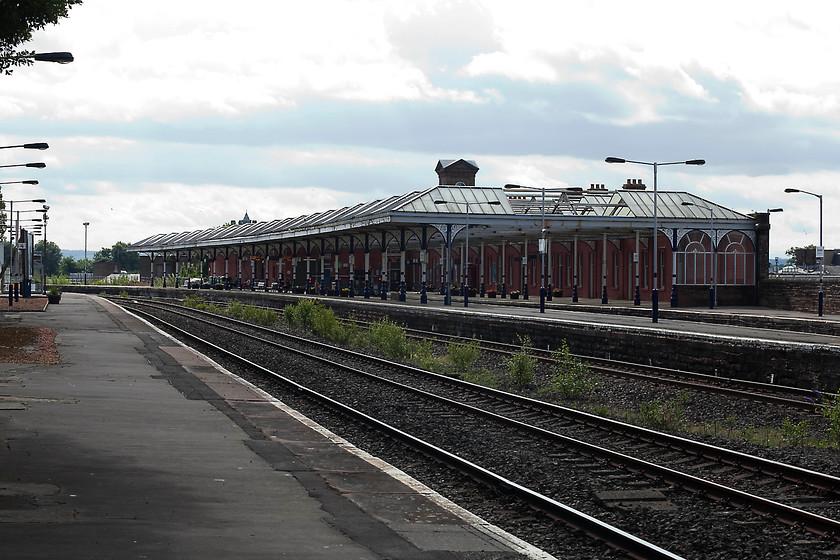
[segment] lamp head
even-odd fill
[[[704,159],[695,159],[693,160],[689,160],[684,163],[687,165],[703,165],[706,163]]]
[[[51,52],[49,53],[35,53],[33,57],[35,61],[42,61],[53,62],[61,64],[65,64],[73,62],[74,58],[71,52]]]
[[[792,188],[787,188],[783,191],[786,193],[795,193],[800,192],[800,189]]]
[[[626,160],[622,158],[612,157],[607,157],[605,160],[606,163],[626,163]]]

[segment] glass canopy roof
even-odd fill
[[[370,226],[398,222],[402,224],[430,224],[444,216],[478,215],[486,225],[501,224],[525,217],[545,217],[556,222],[562,217],[562,224],[574,217],[575,222],[597,221],[599,227],[609,229],[609,222],[603,221],[613,219],[616,224],[629,220],[652,221],[654,214],[654,194],[652,190],[634,189],[609,190],[602,188],[533,188],[507,185],[499,187],[438,186],[331,210],[269,221],[224,225],[197,231],[154,235],[132,244],[128,250],[143,252],[190,247],[290,240],[305,237],[344,234]],[[686,192],[658,191],[656,198],[656,213],[661,220],[708,220],[713,216],[716,222],[734,221],[743,223],[740,228],[753,221],[750,217]]]

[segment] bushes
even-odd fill
[[[684,428],[686,424],[685,411],[686,406],[692,401],[687,392],[681,392],[678,396],[662,404],[659,400],[641,404],[639,410],[639,420],[642,425],[655,429],[679,431]]]
[[[184,298],[184,306],[213,313],[227,315],[237,319],[265,326],[270,326],[277,322],[278,316],[276,312],[270,309],[256,307],[252,305],[244,305],[236,301],[231,301],[226,309],[222,308],[219,304],[212,302],[205,302],[201,296],[195,295],[189,295]]]
[[[519,388],[523,388],[533,383],[535,379],[536,363],[536,358],[530,353],[533,347],[528,336],[520,337],[521,348],[518,352],[510,357],[506,362],[507,374],[509,379],[513,385]]]
[[[480,342],[474,337],[469,343],[463,343],[449,342],[448,348],[447,357],[455,373],[465,377],[471,376],[474,365],[480,354]]]
[[[826,436],[826,445],[834,447],[840,446],[840,396],[834,395],[825,395],[825,400],[824,405],[820,410],[822,417],[827,421]]]
[[[285,320],[289,326],[310,331],[314,329],[315,321],[315,316],[324,308],[322,304],[313,300],[305,300],[295,305],[287,305],[283,310],[283,315]]]
[[[392,322],[388,318],[384,318],[370,325],[369,330],[369,339],[372,347],[378,350],[385,356],[391,359],[407,361],[411,355],[411,351],[407,343],[405,329],[397,324]]]
[[[574,399],[590,395],[602,389],[603,383],[592,375],[587,364],[571,354],[566,340],[564,338],[560,349],[551,354],[554,361],[552,368],[552,378],[551,383],[553,388],[564,397]]]

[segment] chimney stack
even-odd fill
[[[645,190],[646,186],[641,179],[627,179],[627,181],[622,187],[622,189],[627,190]]]

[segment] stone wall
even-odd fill
[[[806,313],[817,313],[818,307],[819,277],[817,275],[806,277],[780,278],[772,278],[762,281],[759,292],[757,305],[776,309],[800,311]],[[840,314],[840,278],[823,278],[823,297],[824,315]]]

